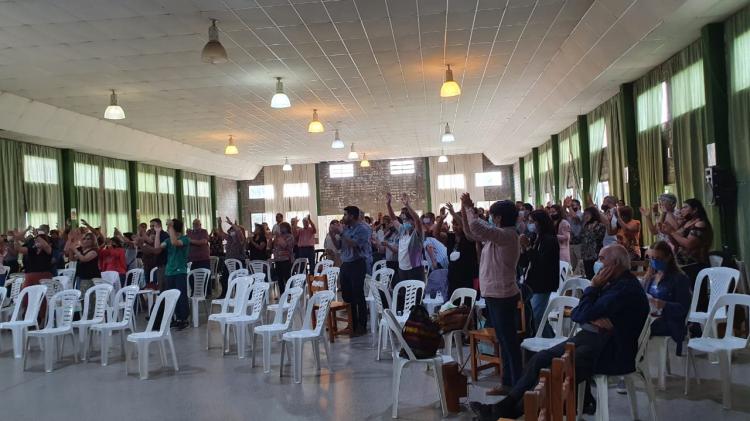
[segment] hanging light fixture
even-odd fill
[[[276,88],[276,92],[273,96],[271,102],[271,108],[287,108],[291,106],[288,96],[284,93],[283,84],[281,80],[281,77],[277,77]]]
[[[331,145],[332,149],[342,149],[345,147],[344,143],[340,138],[338,129],[336,129],[335,132],[335,137]]]
[[[449,65],[447,65],[447,69],[445,75],[445,80],[441,87],[440,96],[445,98],[450,97],[457,96],[461,94],[461,89],[457,82],[454,81],[453,77],[453,73]]]
[[[446,123],[445,128],[444,134],[441,137],[441,141],[444,143],[448,143],[453,142],[455,141],[455,137],[451,131],[450,130],[449,123]]]
[[[117,96],[113,88],[110,98],[110,105],[105,109],[104,116],[105,119],[114,120],[124,119],[125,115],[124,111],[121,106],[118,105]]]
[[[445,155],[444,150],[441,150],[441,154],[438,159],[438,163],[447,163],[448,161],[448,157]]]
[[[201,54],[201,58],[203,62],[213,64],[218,64],[227,62],[228,60],[227,52],[219,40],[219,33],[216,25],[217,19],[211,19],[211,26],[209,27],[208,34],[209,40],[203,48]]]
[[[313,114],[312,121],[309,123],[308,128],[308,132],[311,133],[320,133],[324,132],[324,127],[323,125],[319,120],[317,112],[317,108],[313,110]]]
[[[350,150],[347,157],[349,160],[357,160],[359,157],[358,153],[354,150],[354,145],[352,142]]]
[[[287,157],[285,157],[285,161],[282,167],[282,170],[288,172],[288,171],[292,171],[292,167],[290,163],[289,162]]]
[[[239,152],[237,147],[234,142],[233,136],[231,135],[230,134],[227,146],[225,148],[225,152],[224,150],[225,155],[237,155]]]
[[[361,161],[360,162],[360,167],[365,168],[370,167],[370,163],[368,159],[367,161],[366,155],[367,154],[363,153],[363,157]]]

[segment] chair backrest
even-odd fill
[[[385,284],[389,288],[392,281],[393,275],[394,277],[395,272],[394,270],[386,267],[384,267],[374,271],[373,270],[372,277],[376,282]]]
[[[250,273],[264,273],[270,275],[270,268],[271,266],[269,262],[265,260],[250,260],[249,263],[249,267]]]
[[[10,298],[13,302],[17,302],[17,299],[21,291],[21,288],[24,282],[25,278],[24,276],[18,276],[14,278],[13,278],[11,286],[10,294]]]
[[[388,284],[376,278],[372,278],[370,281],[370,290],[374,300],[378,314],[382,314],[383,310],[387,308],[391,308],[391,292],[389,288],[389,281]],[[385,297],[387,305],[384,305],[383,301],[383,297]]]
[[[723,263],[724,258],[722,256],[718,255],[709,255],[709,262],[711,267],[721,267]]]
[[[340,268],[332,266],[325,268],[323,273],[327,278],[328,290],[335,294],[337,293],[338,289],[338,280],[340,273]]]
[[[391,335],[391,338],[395,337],[398,340],[392,343],[398,343],[399,349],[394,350],[394,360],[402,348],[405,351],[409,360],[418,360],[410,347],[403,337],[402,332],[402,328],[400,324],[396,319],[391,308],[383,310],[383,318],[385,319]]]
[[[575,344],[569,342],[565,344],[565,351],[561,357],[553,359],[551,369],[551,408],[553,421],[563,421],[563,413],[567,413],[567,421],[575,421],[577,415],[576,406],[577,402],[576,393],[575,362]]]
[[[115,271],[104,271],[102,272],[101,273],[101,279],[106,282],[114,286],[116,290],[118,285],[121,287],[120,282],[119,273]]]
[[[77,261],[71,261],[67,263],[64,265],[65,269],[76,269],[76,267]]]
[[[750,342],[750,333],[745,332],[746,337],[740,337],[734,336],[735,331],[734,327],[735,319],[736,307],[740,306],[744,308],[744,315],[750,314],[750,295],[732,293],[726,294],[718,298],[714,306],[710,311],[708,321],[702,335],[704,337],[718,337],[718,333],[713,331],[716,324],[715,319],[717,311],[721,308],[727,308],[726,315],[726,325],[724,339],[740,339],[745,341],[745,348]]]
[[[245,310],[242,314],[244,315],[250,313],[251,316],[260,319],[265,303],[265,296],[269,290],[270,284],[265,282],[255,282],[249,289],[251,295],[247,303]]]
[[[287,287],[279,299],[279,303],[288,303],[289,309],[286,313],[286,318],[282,320],[285,312],[281,311],[275,312],[273,324],[283,324],[285,329],[290,329],[294,315],[298,309],[299,301],[303,294],[304,289],[296,286],[291,288]]]
[[[563,333],[564,321],[564,312],[565,308],[573,308],[577,306],[579,302],[579,299],[571,296],[557,296],[550,299],[540,322],[535,336],[538,338],[542,337],[543,332],[550,313],[554,311],[558,312],[557,320],[552,323],[552,327],[556,338],[560,338],[564,337]]]
[[[122,325],[130,324],[133,314],[133,305],[137,294],[139,290],[138,286],[132,285],[121,289],[116,292],[115,301],[113,308],[116,311],[123,310],[122,318],[118,322]],[[113,318],[117,318],[116,313]],[[113,323],[115,320],[112,320]]]
[[[150,270],[149,277],[149,283],[153,284],[154,285],[158,284],[158,278],[157,280],[158,271],[158,267],[154,267]]]
[[[323,274],[325,269],[334,266],[334,261],[329,259],[325,259],[318,261],[318,262],[315,267],[314,271],[314,275],[318,276]]]
[[[57,292],[50,301],[50,305],[48,309],[48,314],[50,314],[46,328],[51,328],[53,325],[58,328],[69,328],[72,326],[74,309],[78,304],[81,294],[79,290],[73,289]]]
[[[559,284],[562,285],[567,278],[571,275],[572,271],[572,267],[570,263],[562,260],[559,263]]]
[[[524,395],[524,421],[552,421],[551,400],[552,393],[551,389],[551,374],[549,369],[542,369],[539,373],[538,383],[533,390],[526,391]]]
[[[305,317],[303,323],[303,330],[314,330],[317,335],[321,334],[325,326],[329,311],[330,304],[335,298],[334,294],[330,291],[321,291],[315,293],[308,302]],[[314,329],[312,325],[312,315],[314,309],[315,311],[315,318],[316,324]]]
[[[144,277],[144,273],[143,269],[136,268],[130,270],[126,273],[125,282],[124,286],[137,285],[140,289],[141,281]]]
[[[224,263],[229,273],[231,273],[237,270],[242,268],[242,263],[240,260],[232,258],[229,258],[225,259]]]
[[[190,270],[187,276],[187,292],[188,298],[205,299],[207,294],[207,288],[211,273],[209,269],[201,268]],[[190,281],[192,277],[193,282],[192,289]]]
[[[292,275],[287,281],[285,286],[285,290],[294,287],[299,287],[304,291],[306,284],[307,275],[303,273],[301,274]]]
[[[470,313],[473,308],[476,301],[477,293],[476,289],[470,288],[457,288],[452,294],[448,302],[453,303],[459,301],[458,306],[462,305],[468,300],[469,303],[466,305],[469,307]]]
[[[228,284],[227,291],[224,298],[221,302],[221,313],[227,313],[230,303],[233,305],[237,295],[238,283],[241,279],[244,282],[249,282],[251,281],[244,276],[236,276],[228,280]]]
[[[0,307],[4,307],[6,303],[5,302],[7,298],[7,294],[8,292],[6,288],[2,286],[0,286]]]
[[[58,269],[57,274],[58,272],[58,276],[67,276],[69,279],[74,280],[76,271],[75,269],[71,269],[67,268],[65,269]]]
[[[650,316],[647,316],[644,325],[638,339],[638,347],[635,360],[637,366],[642,362],[648,363],[645,360],[647,354],[647,350],[650,337],[651,337],[650,332],[651,325],[654,319]]]
[[[210,270],[212,274],[216,274],[218,266],[219,258],[218,256],[210,256]]]
[[[89,308],[91,304],[91,298],[92,294],[95,294],[94,312],[91,320],[103,321],[106,313],[108,303],[113,290],[112,286],[103,282],[102,284],[95,285],[87,290],[84,296],[84,303],[83,312],[81,316],[83,320],[87,319],[89,312]]]
[[[159,335],[162,336],[170,335],[170,322],[174,314],[175,307],[180,295],[180,291],[177,289],[164,290],[159,294],[152,310],[153,314],[157,314],[160,306],[163,306],[163,311],[160,324]],[[145,332],[152,332],[156,317],[150,317]]]
[[[237,278],[238,277],[242,277],[251,275],[250,274],[250,272],[246,269],[237,269],[237,270],[230,272],[228,278],[228,283]]]
[[[23,320],[27,322],[36,321],[42,302],[45,298],[47,286],[43,285],[33,285],[22,289],[20,293],[17,297],[17,302],[10,320],[11,322],[18,321],[19,314],[22,306],[19,304],[26,298],[28,299]]]
[[[251,285],[257,284],[258,283],[266,283],[266,274],[262,273],[254,273],[247,276],[252,279],[251,280]]]
[[[566,295],[567,292],[570,291],[572,296],[580,297],[585,289],[591,285],[590,281],[584,278],[573,277],[566,280],[561,284],[557,292],[557,295]],[[579,296],[578,291],[581,291]]]
[[[52,299],[54,295],[63,290],[62,284],[60,280],[54,279],[44,279],[40,280],[40,285],[47,285],[47,290],[45,295],[48,302]]]
[[[309,262],[307,258],[296,258],[292,266],[291,273],[292,275],[305,274],[306,276]]]
[[[411,307],[422,301],[425,288],[425,283],[418,280],[403,280],[397,284],[393,290],[391,301],[392,304],[397,303],[397,299],[401,290],[404,290],[404,311],[406,312],[410,311]]]
[[[693,291],[694,291],[689,312],[696,312],[698,301],[703,281],[707,277],[709,284],[709,299],[707,313],[710,313],[716,302],[720,297],[734,291],[739,283],[740,277],[740,272],[735,269],[724,267],[712,267],[701,270],[696,277]],[[735,287],[730,290],[733,282]]]
[[[387,261],[383,259],[381,260],[379,260],[374,263],[373,266],[372,272],[373,274],[380,270],[384,268],[387,268]]]

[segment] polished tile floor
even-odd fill
[[[23,371],[22,360],[12,359],[9,334],[3,331],[0,358],[0,419],[17,421],[42,419],[127,421],[140,420],[385,420],[391,417],[391,359],[376,361],[370,336],[338,340],[332,347],[332,372],[327,370],[323,356],[323,370],[318,373],[309,347],[305,355],[302,384],[293,384],[288,366],[283,377],[279,377],[279,348],[275,345],[270,375],[263,374],[259,349],[257,367],[251,368],[249,358],[240,361],[234,353],[222,357],[220,348],[205,349],[206,331],[204,323],[198,328],[189,328],[174,334],[180,369],[176,374],[169,368],[159,368],[158,353],[152,352],[150,380],[140,381],[136,373],[137,364],[133,361],[130,376],[126,376],[118,339],[111,350],[109,367],[99,365],[98,345],[90,362],[75,365],[70,357],[57,364],[54,373],[44,374],[40,352],[32,351],[29,370]],[[669,377],[667,391],[658,393],[657,411],[661,420],[709,419],[714,420],[750,420],[750,351],[736,356],[733,377],[734,410],[721,409],[718,368],[702,358],[698,362],[699,371],[704,379],[700,385],[693,385],[690,397],[683,396],[682,376]],[[399,409],[400,418],[406,420],[437,420],[441,418],[433,376],[422,368],[413,367],[404,372]],[[627,396],[616,394],[612,387],[609,394],[611,420],[630,420]],[[494,384],[494,378],[484,378],[469,390],[471,400],[485,400],[485,388]],[[638,392],[641,419],[648,419],[645,395]],[[467,408],[462,413],[452,415],[447,419],[468,420],[472,418]],[[682,374],[682,359],[673,357],[673,367]],[[140,330],[146,324],[139,320]]]

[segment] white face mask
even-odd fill
[[[431,220],[428,218],[422,218],[422,222],[425,224],[430,224]]]
[[[597,260],[594,264],[593,269],[595,276],[604,266],[603,262]]]
[[[457,261],[460,257],[460,252],[456,251],[453,251],[450,255],[449,257],[450,261],[454,261],[453,262]]]
[[[527,226],[528,231],[531,233],[535,233],[536,231],[536,227],[535,223],[529,223]]]

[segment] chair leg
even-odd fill
[[[392,410],[392,418],[398,418],[398,403],[400,383],[401,373],[405,364],[406,363],[397,358],[394,358],[393,363],[393,382],[392,389],[393,393]]]
[[[23,356],[24,352],[24,347],[26,342],[25,339],[26,327],[20,328],[15,327],[11,329],[13,345],[14,358],[19,359]]]
[[[81,351],[82,361],[86,361],[88,355],[86,346],[87,342],[88,334],[88,327],[81,326],[78,330],[78,334],[79,346]]]
[[[302,355],[303,347],[304,343],[298,339],[293,340],[294,354],[294,383],[301,383],[302,369]]]
[[[600,375],[595,375],[594,380],[596,385],[597,399],[597,405],[595,417],[596,421],[609,421],[608,402],[608,381],[606,376]]]
[[[236,334],[236,338],[238,353],[238,359],[245,359],[245,347],[247,326],[241,323],[235,326]]]
[[[77,342],[73,331],[71,331],[70,334],[72,343],[74,359],[75,363],[79,362],[78,358],[79,350],[79,346],[78,342]]]
[[[45,372],[49,373],[52,372],[53,366],[53,362],[56,349],[55,350],[54,339],[56,339],[52,336],[45,336],[44,339],[45,348],[43,352],[44,358],[44,362]]]
[[[731,363],[729,359],[728,351],[716,352],[719,361],[721,377],[722,379],[722,401],[724,409],[731,409]]]
[[[149,358],[149,354],[148,350],[149,342],[143,341],[139,341],[137,344],[138,351],[139,369],[139,376],[142,381],[148,379]]]
[[[691,352],[690,348],[687,348],[686,351],[684,370],[684,377],[685,381],[684,388],[684,394],[688,396],[689,390],[689,381],[690,369],[689,371],[691,360]]]
[[[191,304],[192,304],[191,308],[192,312],[193,326],[195,328],[199,327],[199,301],[193,299]]]
[[[263,369],[264,373],[270,373],[271,347],[271,334],[268,332],[263,332],[262,336],[263,356]],[[286,342],[282,341],[282,368],[283,366],[283,352],[285,347],[285,343]]]
[[[127,377],[129,374],[129,370],[130,362],[132,358],[132,351],[134,344],[131,346],[130,344],[126,344],[125,361],[125,373]]]
[[[256,338],[257,336],[254,332],[252,336],[251,351],[251,368],[254,368],[255,366],[255,352]]]
[[[325,349],[327,362],[329,371],[333,371],[331,363],[331,355],[330,346],[329,342],[324,339],[322,341]]]
[[[23,361],[23,365],[24,371],[27,369],[27,362],[29,351],[29,341],[28,337],[26,337],[24,343]],[[13,339],[15,340],[15,336]],[[15,344],[14,342],[14,346],[15,348]]]
[[[281,345],[280,366],[280,370],[279,375],[280,373],[280,378],[283,377],[284,360],[286,351],[286,342],[282,338]]]
[[[174,370],[179,372],[179,368],[178,364],[175,350],[173,342],[171,335],[168,338],[168,342],[172,356]]]
[[[658,416],[656,410],[656,400],[654,387],[651,381],[650,371],[646,362],[644,362],[641,367],[638,368],[638,373],[644,383],[647,396],[649,400],[649,409],[652,421],[657,421]]]
[[[376,361],[380,361],[381,357],[381,352],[383,344],[382,343],[382,336],[383,338],[382,331],[382,326],[378,325],[378,329],[377,336],[378,334],[377,340]]]
[[[105,367],[108,363],[108,356],[111,337],[111,331],[102,331],[100,335],[101,337],[101,365]]]
[[[168,364],[167,359],[165,345],[163,341],[159,341],[159,345],[161,361],[161,366],[164,367]]]
[[[445,393],[443,386],[442,370],[441,365],[442,365],[442,361],[439,357],[433,360],[432,366],[435,372],[435,379],[437,384],[439,396],[442,412],[443,417],[447,417],[448,415],[446,398]]]
[[[639,419],[638,414],[637,399],[635,387],[632,374],[624,376],[624,380],[628,396],[628,401],[629,401],[632,419],[637,420]]]
[[[583,420],[583,410],[585,394],[586,387],[587,381],[576,384],[577,396],[577,420]]]
[[[320,363],[320,344],[318,340],[313,340],[311,345],[312,345],[314,357],[315,359],[317,369],[319,372],[321,368]]]

